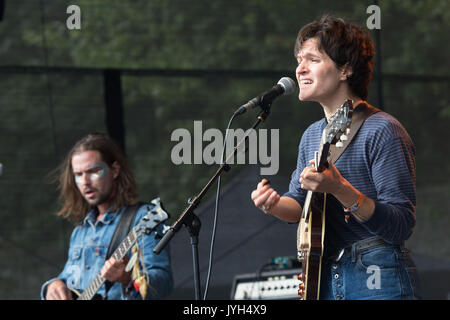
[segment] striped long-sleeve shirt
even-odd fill
[[[400,244],[409,238],[415,225],[416,196],[415,191],[415,148],[413,142],[404,128],[394,117],[384,112],[379,112],[366,119],[356,136],[335,164],[342,176],[347,180],[358,190],[375,202],[375,211],[371,218],[362,223],[351,217],[346,224],[342,204],[332,195],[327,195],[325,245],[330,250],[346,247],[359,240],[377,235],[390,243]],[[323,129],[326,125],[325,118],[312,124],[304,133],[300,142],[299,147],[297,166],[292,175],[289,190],[285,195],[294,199],[303,207],[307,191],[302,189],[299,182],[300,174],[314,157],[314,152],[318,150]]]

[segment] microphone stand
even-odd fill
[[[188,199],[189,206],[185,209],[178,219],[169,229],[154,248],[152,253],[159,254],[180,229],[184,225],[185,225],[189,233],[191,241],[193,264],[194,278],[195,300],[201,300],[200,276],[198,250],[198,237],[202,223],[194,211],[200,203],[201,200],[212,185],[216,180],[224,171],[228,172],[231,168],[227,163],[231,158],[235,156],[240,145],[248,140],[248,132],[235,148],[233,152],[218,169],[212,177],[196,197]],[[262,99],[260,103],[261,111],[257,116],[257,119],[251,128],[251,129],[255,129],[260,123],[265,121],[270,112],[271,102],[269,98],[267,102]],[[248,151],[247,150],[244,145],[244,151]]]

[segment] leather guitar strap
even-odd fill
[[[369,117],[375,113],[379,112],[381,110],[368,104],[366,101],[360,103],[354,108],[352,116],[352,122],[350,126],[350,132],[346,141],[342,141],[344,146],[337,148],[334,144],[330,146],[331,159],[330,160],[331,163],[335,163],[346,149],[350,143],[361,127],[364,121]]]
[[[131,231],[137,212],[144,203],[138,202],[137,204],[129,206],[125,209],[121,216],[117,226],[111,240],[106,256],[106,260],[109,259],[120,244]],[[113,283],[107,280],[105,283],[105,299],[107,296],[107,294]]]

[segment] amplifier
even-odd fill
[[[236,275],[233,280],[231,295],[231,300],[282,300],[295,300],[299,299],[298,293],[299,285],[298,274],[301,273],[301,268],[295,269],[286,269],[262,272],[259,276],[255,273],[249,274]]]

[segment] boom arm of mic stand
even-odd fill
[[[159,254],[165,247],[178,231],[186,221],[191,220],[186,218],[190,215],[195,213],[192,212],[199,204],[201,200],[204,196],[208,190],[215,181],[222,173],[224,171],[229,171],[230,167],[227,163],[228,160],[236,154],[238,149],[241,144],[245,142],[249,135],[246,135],[234,150],[234,151],[219,168],[209,181],[197,196],[190,203],[190,204],[180,216],[178,219],[170,228],[155,247],[153,251],[155,254]],[[262,122],[266,119],[270,112],[270,104],[267,104],[258,115],[255,123],[253,124],[252,129],[254,129]]]

